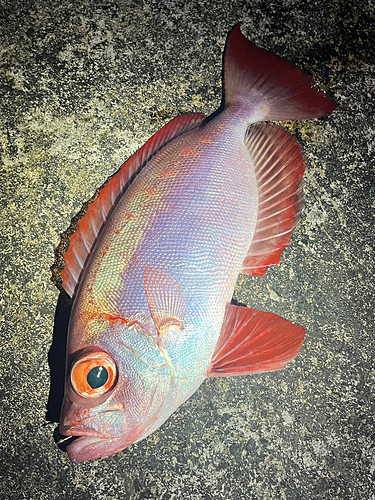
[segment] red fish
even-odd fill
[[[242,35],[239,23],[228,36],[224,61],[224,99],[222,108],[208,119],[200,113],[178,116],[160,130],[111,177],[89,206],[76,231],[64,256],[65,268],[61,274],[63,287],[74,300],[68,333],[67,374],[60,428],[61,435],[78,436],[67,448],[70,460],[79,462],[116,453],[151,434],[185,401],[190,397],[207,377],[241,375],[283,369],[298,353],[304,341],[304,329],[273,314],[231,305],[231,299],[238,274],[263,275],[268,267],[278,263],[283,249],[290,243],[291,233],[302,209],[302,178],[305,166],[300,146],[283,127],[258,122],[319,117],[330,113],[338,106],[312,79],[288,61],[254,45]]]

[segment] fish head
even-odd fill
[[[65,394],[61,414],[59,431],[61,435],[76,437],[67,448],[68,457],[74,462],[80,462],[116,453],[148,435],[148,429],[160,420],[160,425],[164,420],[162,416],[172,384],[171,370],[163,352],[159,347],[157,340],[138,324],[129,325],[118,323],[105,326],[92,324],[88,327],[97,331],[91,336],[90,343],[86,341],[86,345],[68,355],[66,375]]]

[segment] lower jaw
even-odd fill
[[[105,448],[101,447],[99,451],[95,449],[95,444],[108,440],[104,438],[81,436],[74,436],[72,441],[70,441],[68,445],[66,450],[71,461],[75,463],[78,463],[108,455],[114,453],[114,452],[105,453]]]

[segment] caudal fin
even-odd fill
[[[315,83],[311,77],[289,61],[255,45],[243,36],[240,30],[241,23],[238,23],[230,33],[227,40],[224,61],[225,106],[236,103],[249,108],[249,114],[257,119],[253,121],[274,120],[285,120],[306,119],[318,117],[328,114],[338,107],[337,103],[332,99]]]

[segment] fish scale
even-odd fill
[[[109,312],[127,318],[140,311],[148,313],[148,305],[144,294],[142,277],[146,263],[160,264],[160,255],[164,255],[162,269],[179,280],[193,300],[205,300],[213,316],[223,312],[223,305],[230,299],[235,281],[255,227],[256,215],[256,183],[247,149],[243,147],[243,155],[248,156],[244,162],[236,161],[236,169],[231,168],[231,158],[235,157],[239,144],[231,140],[232,132],[227,130],[226,158],[211,168],[211,183],[206,182],[208,174],[203,165],[213,165],[212,157],[215,153],[215,143],[201,146],[198,156],[177,155],[186,143],[197,152],[200,143],[198,131],[192,131],[165,148],[162,155],[153,158],[141,173],[115,211],[101,241],[102,252],[92,258],[91,271],[82,282],[82,293],[79,300],[85,301],[85,290],[92,289],[94,301],[103,304],[102,289],[95,284],[112,282],[109,298],[105,286],[104,291],[109,307]],[[233,170],[241,184],[236,187],[236,195],[231,204],[223,202],[223,192],[229,197]],[[178,166],[177,176],[162,178],[157,172],[173,163],[175,159]],[[128,212],[134,214],[135,219],[127,222],[120,238],[112,236],[121,225]],[[157,194],[149,195],[146,189],[155,189]],[[125,244],[129,241],[137,241],[136,247]],[[220,328],[211,344],[216,344]],[[85,285],[93,279],[91,289]],[[221,142],[224,138],[220,136],[213,139]],[[134,266],[126,264],[136,260]],[[116,281],[121,291],[116,291]]]

